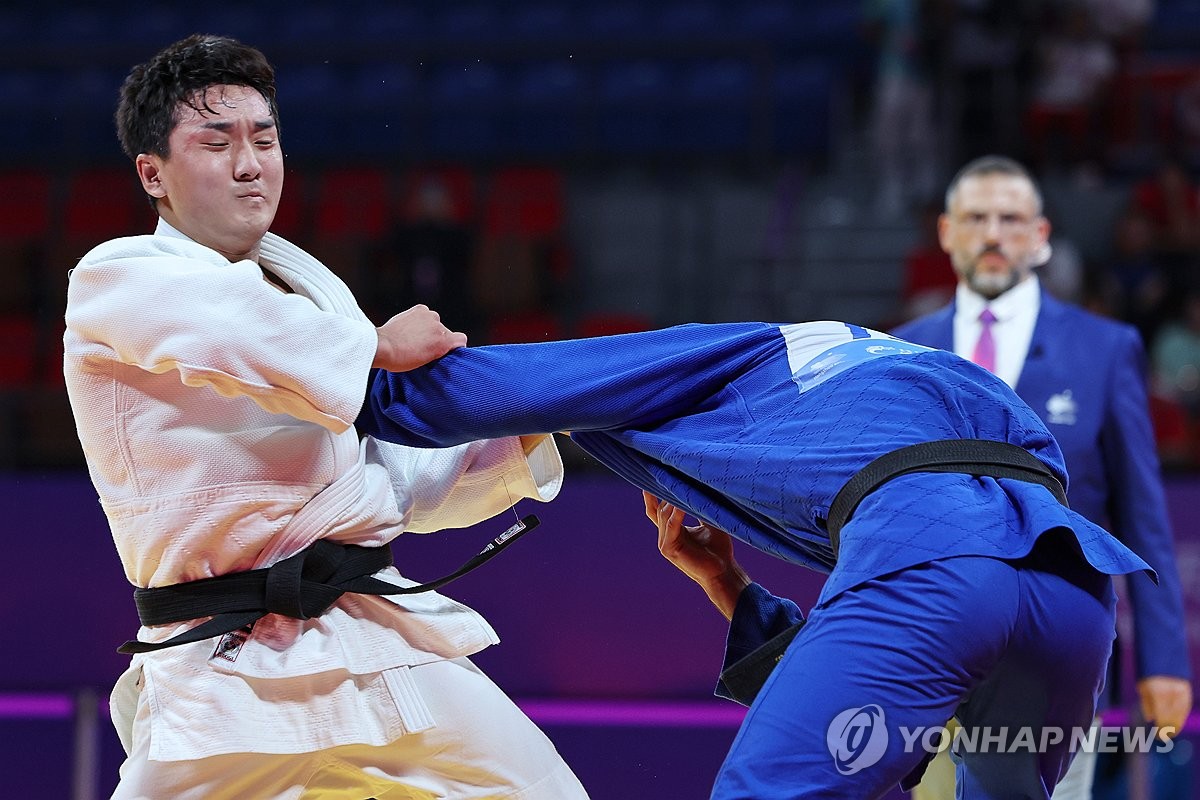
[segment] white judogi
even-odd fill
[[[232,262],[160,222],[154,235],[115,239],[88,252],[71,274],[66,315],[65,377],[87,463],[129,580],[137,586],[160,586],[274,564],[323,537],[354,544],[384,546],[399,534],[471,525],[510,507],[519,497],[552,500],[561,485],[562,463],[549,437],[527,458],[515,437],[438,450],[410,449],[359,437],[352,426],[363,400],[377,334],[341,281],[304,251],[269,233],[262,243],[260,262],[295,290],[287,295],[265,282],[257,262]],[[251,638],[229,658],[214,655],[215,639],[136,656],[113,692],[113,718],[127,751],[137,750],[153,761],[175,761],[239,753],[297,754],[354,744],[379,745],[440,725],[409,668],[468,655],[498,641],[493,629],[474,611],[439,594],[429,593],[389,598],[346,594],[322,617],[302,621],[270,614],[256,624]],[[158,642],[196,623],[141,629],[139,639]],[[391,568],[378,577],[411,586]]]

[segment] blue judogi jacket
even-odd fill
[[[1040,416],[1062,449],[1071,478],[1068,496],[1072,509],[1104,526],[1153,566],[1162,584],[1154,587],[1146,576],[1132,575],[1127,584],[1133,621],[1137,677],[1172,675],[1187,678],[1191,673],[1185,629],[1183,600],[1152,427],[1148,411],[1144,352],[1136,329],[1055,299],[1043,289],[1040,295],[1040,306],[1028,354],[1014,391]],[[953,351],[953,319],[956,305],[952,304],[894,330],[901,339]]]
[[[635,485],[665,499],[756,548],[829,574],[820,603],[870,578],[936,559],[964,555],[1016,558],[1029,554],[1038,536],[1054,527],[1072,530],[1084,558],[1099,572],[1118,574],[1150,569],[1147,564],[1104,530],[1058,503],[1045,487],[1021,481],[943,473],[914,473],[895,478],[866,497],[842,532],[836,567],[825,523],[831,501],[849,479],[876,457],[912,443],[955,438],[988,439],[1016,444],[1043,460],[1066,486],[1062,454],[1042,422],[1001,380],[959,357],[840,322],[788,324],[742,323],[681,326],[649,332],[568,341],[458,349],[426,367],[403,373],[375,372],[357,425],[360,432],[412,446],[445,446],[488,437],[568,431],[585,451]]]

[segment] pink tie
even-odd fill
[[[995,373],[995,343],[992,332],[992,325],[996,320],[996,316],[986,307],[980,315],[981,333],[973,354],[972,361],[991,372]]]

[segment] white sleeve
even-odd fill
[[[413,448],[368,438],[368,458],[388,467],[399,508],[406,518],[405,531],[425,533],[451,528],[467,527],[490,518],[514,505],[519,499],[528,498],[546,502],[557,496],[563,480],[563,465],[553,437],[547,437],[526,457],[519,437],[478,441],[449,448],[433,449]]]
[[[250,261],[216,264],[200,259],[166,255],[148,255],[85,261],[72,272],[68,291],[67,328],[84,343],[89,359],[109,359],[154,373],[177,371],[184,385],[209,388],[226,397],[245,395],[269,412],[286,414],[341,432],[350,427],[360,411],[377,340],[372,323],[323,311],[304,296],[284,294],[265,282],[258,265]]]

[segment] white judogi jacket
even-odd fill
[[[272,565],[323,537],[349,543],[384,546],[401,533],[469,526],[504,510],[519,498],[553,499],[562,483],[562,461],[548,438],[527,459],[517,438],[494,440],[439,450],[418,450],[358,437],[353,424],[362,404],[377,335],[346,286],[313,257],[271,233],[262,243],[260,262],[293,288],[287,295],[265,282],[257,262],[232,262],[160,222],[154,235],[121,238],[100,245],[84,256],[70,276],[66,316],[65,367],[67,386],[86,460],[129,581],[139,587],[159,586]],[[113,692],[113,718],[128,750],[135,716],[151,737],[151,759],[172,761],[233,752],[295,753],[352,743],[382,744],[435,724],[407,674],[407,667],[470,654],[499,640],[478,613],[435,592],[391,598],[346,594],[321,617],[303,621],[272,614],[261,619],[242,648],[216,657],[214,639],[136,656]],[[158,642],[197,622],[141,629],[139,639]],[[412,586],[391,568],[378,577]]]

